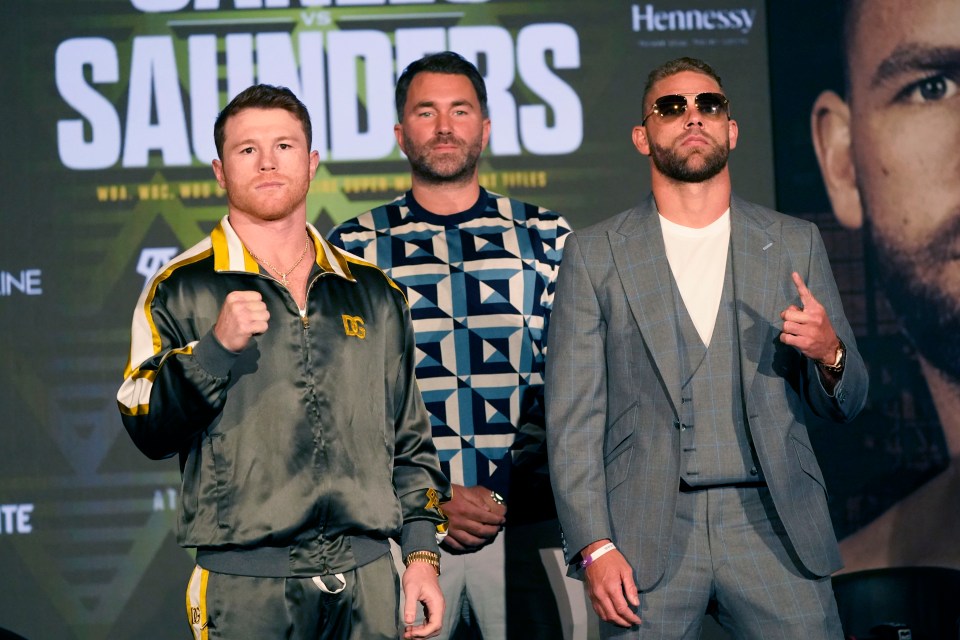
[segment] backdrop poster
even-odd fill
[[[0,5],[7,31],[0,45],[6,80],[2,114],[7,152],[0,175],[0,440],[0,568],[7,586],[0,598],[0,626],[30,638],[167,638],[185,635],[183,591],[194,560],[175,543],[179,472],[176,460],[149,461],[133,447],[120,422],[115,399],[126,357],[132,308],[146,279],[170,257],[201,239],[225,213],[225,199],[211,173],[213,119],[231,97],[254,81],[290,86],[310,108],[321,166],[308,195],[309,219],[323,229],[401,194],[408,187],[408,168],[393,139],[393,88],[399,70],[425,52],[453,48],[478,64],[487,81],[493,126],[490,145],[481,162],[482,183],[492,190],[554,208],[579,228],[631,206],[649,187],[647,163],[633,148],[629,131],[642,119],[641,94],[648,69],[680,54],[702,57],[718,68],[740,125],[740,142],[731,159],[739,195],[772,206],[774,196],[765,10],[763,0],[539,1],[503,0],[53,0],[12,2]]]
[[[848,570],[906,565],[959,568],[954,532],[958,488],[955,405],[957,395],[956,340],[956,288],[946,284],[957,278],[956,243],[958,229],[949,180],[955,177],[956,81],[953,59],[934,55],[915,65],[896,54],[954,51],[960,39],[960,13],[955,2],[895,0],[882,4],[858,3],[861,40],[877,46],[858,47],[860,64],[845,64],[842,1],[814,0],[802,3],[770,3],[769,26],[777,206],[781,211],[813,220],[820,227],[849,319],[870,374],[870,389],[866,408],[852,424],[813,423],[810,434],[827,484],[831,514]],[[829,201],[811,137],[811,114],[818,95],[827,90],[846,97],[848,75],[863,82],[870,77],[891,96],[887,100],[861,99],[851,114],[851,122],[863,123],[891,113],[897,136],[871,124],[860,129],[884,131],[873,139],[859,138],[856,157],[858,177],[877,167],[884,149],[901,160],[899,166],[887,168],[884,180],[858,181],[860,202],[867,202],[860,228],[842,227]],[[901,266],[914,261],[928,264],[934,285],[920,288],[928,294],[913,297],[903,294],[917,271]],[[905,222],[895,233],[872,233],[893,218]],[[894,262],[887,246],[898,246],[908,261]],[[897,245],[890,236],[925,240]],[[916,316],[930,321],[918,329]],[[937,196],[922,200],[927,191]]]

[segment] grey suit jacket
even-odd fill
[[[636,207],[568,237],[560,271],[549,333],[546,379],[547,431],[551,476],[569,563],[586,544],[610,537],[633,566],[640,590],[651,587],[663,574],[672,531],[680,476],[680,441],[677,427],[680,392],[677,328],[669,268],[653,196]],[[778,213],[734,197],[731,202],[732,258],[741,349],[740,357],[748,427],[780,519],[805,569],[822,577],[842,566],[826,503],[826,488],[804,424],[804,403],[816,414],[841,423],[851,420],[861,409],[867,396],[868,376],[841,303],[819,230],[812,223]],[[800,300],[790,275],[796,270],[825,309],[847,349],[845,370],[831,397],[821,386],[815,364],[779,340],[782,310]]]

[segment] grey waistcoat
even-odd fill
[[[681,457],[681,477],[689,486],[700,486],[759,481],[759,468],[744,419],[744,408],[739,356],[739,348],[731,251],[728,252],[723,289],[716,322],[709,347],[705,346],[684,304],[675,280],[671,278],[678,322],[679,350],[682,390],[681,421],[676,427],[680,429]]]

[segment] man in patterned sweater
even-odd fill
[[[431,420],[441,465],[453,485],[452,500],[442,505],[451,522],[443,547],[441,581],[447,605],[441,638],[455,632],[462,609],[466,605],[484,638],[562,638],[559,616],[538,550],[562,545],[547,474],[543,402],[543,374],[548,320],[563,241],[570,228],[561,215],[486,191],[479,184],[477,162],[490,134],[485,84],[475,66],[454,52],[442,52],[414,61],[400,76],[396,91],[396,139],[412,165],[412,189],[400,198],[336,227],[330,234],[331,242],[381,267],[406,292],[411,308],[417,343],[416,374]]]

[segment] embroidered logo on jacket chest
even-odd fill
[[[342,317],[345,334],[350,337],[355,337],[362,340],[366,335],[366,330],[364,324],[364,320],[359,316],[352,316],[344,314]]]

